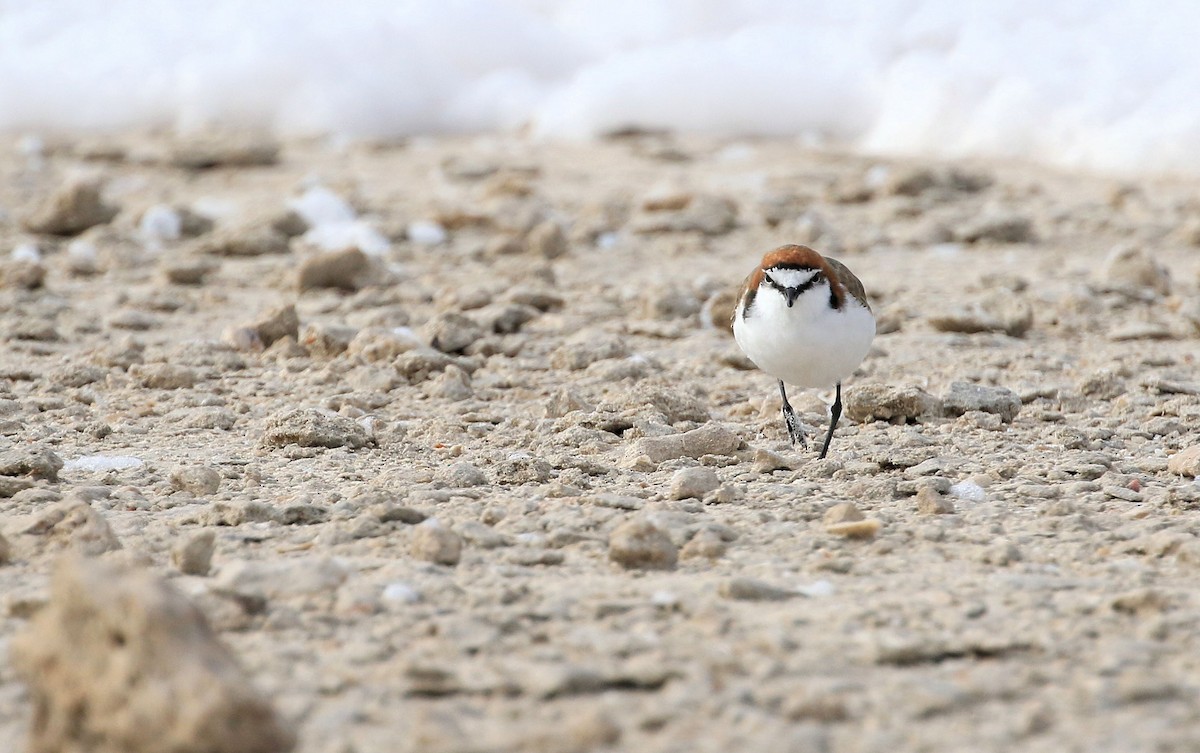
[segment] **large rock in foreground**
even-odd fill
[[[295,746],[294,734],[283,725],[268,701],[255,690],[231,653],[217,640],[201,613],[181,594],[150,573],[99,560],[67,558],[55,574],[50,601],[11,642],[11,662],[28,685],[35,706],[27,750],[32,753],[285,753]]]

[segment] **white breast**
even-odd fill
[[[748,319],[740,308],[734,322],[734,335],[741,349],[762,371],[797,387],[825,388],[843,380],[855,370],[865,357],[875,334],[875,320],[870,311],[852,296],[847,296],[841,310],[829,307],[828,283],[822,283],[800,296],[790,309],[781,294],[767,286],[759,289]]]

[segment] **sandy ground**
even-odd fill
[[[1200,445],[1200,181],[1122,181],[1002,164],[909,163],[815,152],[786,141],[720,141],[641,134],[590,145],[544,145],[513,138],[444,139],[339,148],[307,142],[239,152],[218,145],[196,160],[195,146],[142,136],[10,150],[0,161],[0,249],[34,243],[42,259],[0,263],[0,453],[11,460],[52,451],[66,467],[10,465],[0,524],[11,550],[0,570],[0,643],[7,643],[47,599],[49,574],[64,548],[114,549],[112,540],[35,525],[59,500],[84,499],[122,548],[99,555],[151,568],[196,602],[309,753],[408,751],[1196,751],[1200,740],[1200,488],[1176,453]],[[827,461],[787,445],[773,381],[748,365],[721,324],[734,290],[764,252],[784,242],[805,242],[846,262],[864,282],[881,325],[874,350],[845,387],[860,416],[886,413],[889,398],[917,401],[892,421],[842,420]],[[363,225],[391,242],[377,254],[324,256],[287,204],[318,185],[349,201]],[[26,231],[31,215],[80,171],[95,176],[116,216],[75,236]],[[32,711],[26,686],[9,663],[0,663],[0,738],[6,751],[22,744]],[[811,434],[823,431],[829,394],[793,392]],[[1006,388],[985,401],[954,409],[954,382]],[[170,214],[155,205],[191,210],[176,240]],[[297,323],[266,320],[294,303]],[[216,535],[210,570],[203,549],[206,529]]]

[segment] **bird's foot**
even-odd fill
[[[793,446],[799,445],[802,449],[807,450],[808,448],[807,438],[799,419],[793,410],[789,410],[785,409],[783,414],[790,441]]]

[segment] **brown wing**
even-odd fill
[[[863,284],[846,266],[836,259],[826,256],[825,260],[833,270],[846,291],[869,310],[871,310]]]

